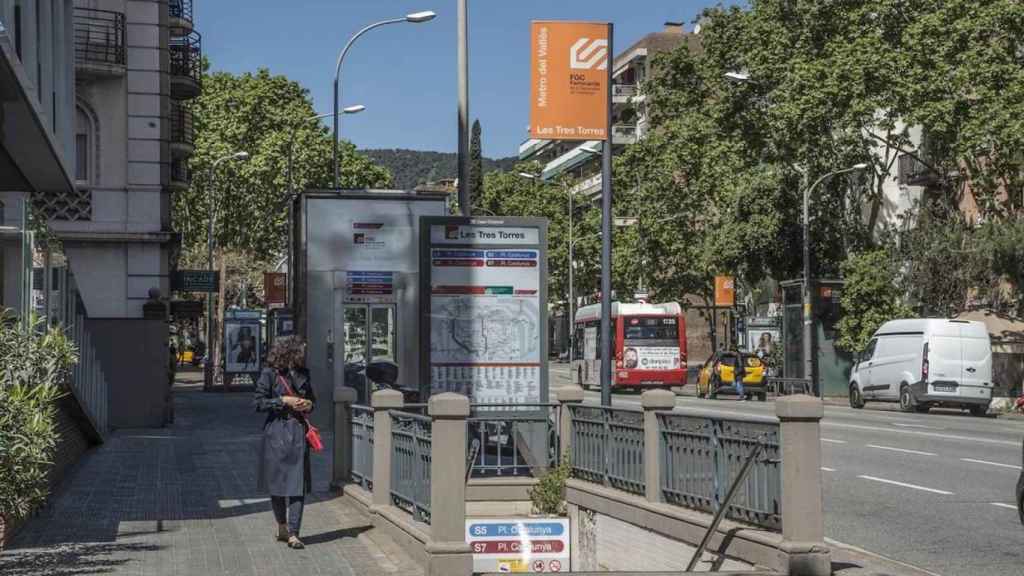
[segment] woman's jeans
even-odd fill
[[[304,504],[304,496],[271,496],[271,501],[274,515],[278,524],[287,524],[287,527],[289,535],[298,536],[301,526]]]

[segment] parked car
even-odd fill
[[[1024,524],[1024,470],[1022,470],[1017,483],[1016,492],[1016,500],[1021,523]],[[1024,442],[1022,442],[1022,453],[1024,453]],[[1022,457],[1022,464],[1024,464],[1024,457]]]
[[[949,319],[907,319],[886,322],[876,331],[864,352],[858,358],[851,372],[849,402],[852,408],[862,408],[866,401],[898,402],[904,412],[926,412],[933,407],[954,407],[970,410],[972,415],[981,416],[986,414],[992,395],[992,356],[989,336],[984,323]]]
[[[737,363],[741,361],[744,372],[743,380],[744,392],[747,396],[755,396],[761,401],[765,401],[767,396],[765,373],[765,366],[756,355],[735,351],[719,351],[712,355],[705,363],[700,370],[697,381],[697,393],[698,397],[715,399],[720,393],[735,394],[734,381]]]

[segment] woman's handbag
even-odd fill
[[[310,447],[315,452],[321,452],[323,448],[322,440],[318,429],[310,423],[305,414],[300,413],[306,425],[307,429],[305,436],[306,440]],[[278,374],[278,378],[286,389],[289,395],[298,396],[290,386],[286,378]]]

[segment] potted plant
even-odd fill
[[[0,549],[2,549],[12,523],[25,517],[47,498],[49,487],[48,476],[57,442],[57,433],[55,428],[56,400],[63,395],[70,368],[78,359],[73,345],[60,329],[43,330],[40,321],[34,318],[26,322],[19,323],[0,312]]]

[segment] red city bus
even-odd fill
[[[612,316],[614,367],[611,380],[613,389],[636,388],[662,388],[687,385],[687,355],[685,319],[679,303],[648,304],[612,302]],[[600,386],[600,304],[596,304],[579,308],[574,319],[574,355],[572,366],[575,382],[585,388]]]

